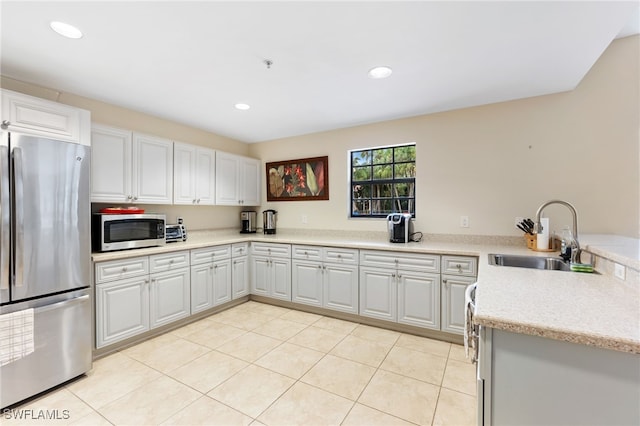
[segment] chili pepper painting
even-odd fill
[[[267,201],[324,200],[329,200],[328,171],[328,156],[266,163]]]

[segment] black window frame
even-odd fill
[[[404,213],[409,212],[414,219],[416,215],[416,166],[417,156],[415,143],[405,143],[407,144],[392,145],[350,150],[349,155],[349,218],[386,218],[389,213]],[[413,177],[396,177],[397,165],[413,164]],[[374,168],[391,166],[392,177],[380,178],[374,178]],[[413,158],[408,160],[396,159],[397,149],[413,147]],[[382,151],[391,149],[391,160],[374,162],[374,151]],[[383,203],[381,202],[391,203],[391,209],[386,209],[380,213],[373,213],[375,203]],[[368,178],[355,179],[355,168],[363,170],[368,169]],[[363,152],[369,159],[366,163],[354,164],[354,159],[363,158]],[[403,185],[409,190],[407,194],[400,194],[396,191]],[[386,194],[374,194],[374,186],[378,186],[378,191],[390,191]],[[368,204],[368,208],[364,214],[358,207]],[[376,210],[380,212],[384,208],[379,206]],[[402,209],[406,204],[407,210]]]

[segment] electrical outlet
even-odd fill
[[[177,224],[183,224],[183,218],[180,216],[178,216],[177,219]]]
[[[460,216],[460,227],[464,228],[468,228],[469,226],[469,217],[467,216]]]
[[[308,219],[307,215],[303,214],[301,217],[301,221],[303,224],[307,224],[308,223]]]
[[[625,280],[626,274],[626,270],[625,266],[617,263],[614,263],[614,275],[618,278],[622,280]]]

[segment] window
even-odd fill
[[[415,144],[393,146],[350,151],[350,158],[351,200],[350,217],[385,217],[391,213],[410,213],[415,218],[415,187],[416,159]]]

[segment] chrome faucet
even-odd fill
[[[552,204],[560,204],[566,206],[572,213],[573,224],[572,233],[573,241],[570,242],[571,246],[571,263],[580,263],[581,251],[580,245],[578,239],[578,227],[577,222],[578,222],[576,209],[569,203],[561,200],[551,200],[542,204],[538,209],[536,213],[535,232],[537,233],[541,233],[543,229],[541,222],[541,216],[544,208]]]

